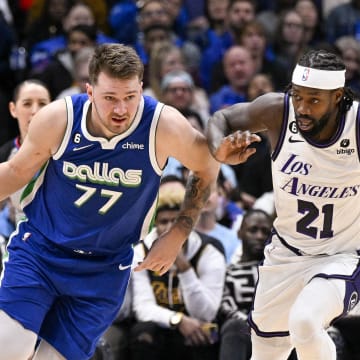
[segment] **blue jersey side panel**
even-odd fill
[[[117,253],[121,248],[129,246],[140,239],[144,222],[153,208],[156,201],[161,172],[154,164],[155,154],[154,144],[155,132],[161,104],[149,97],[144,97],[134,121],[134,125],[126,133],[109,140],[91,137],[86,129],[86,114],[90,104],[86,94],[80,94],[67,99],[69,124],[59,157],[51,158],[35,181],[25,190],[23,204],[29,225],[57,244],[70,249],[79,249],[96,254],[106,254]]]

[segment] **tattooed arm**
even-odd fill
[[[165,105],[160,118],[156,136],[156,152],[158,164],[162,167],[166,164],[167,158],[171,156],[176,158],[187,168],[191,170],[187,184],[185,198],[179,216],[169,231],[165,233],[156,241],[145,259],[135,270],[149,269],[163,274],[169,269],[175,260],[177,255],[199,217],[200,211],[205,204],[210,194],[212,188],[216,183],[220,165],[211,155],[204,135],[193,128],[187,120],[177,110]]]

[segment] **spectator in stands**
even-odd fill
[[[57,52],[54,57],[42,71],[33,71],[32,76],[37,78],[44,82],[48,87],[52,98],[56,98],[64,90],[73,85],[76,77],[75,72],[74,63],[77,52],[82,48],[87,47],[94,47],[96,44],[96,30],[95,26],[78,24],[68,31],[68,35],[67,48]]]
[[[226,25],[226,30],[219,35],[212,33],[211,41],[207,47],[203,52],[199,70],[200,74],[201,83],[205,90],[209,93],[213,92],[218,89],[218,85],[213,83],[212,74],[215,66],[223,60],[224,54],[229,47],[235,44],[235,39],[244,25],[246,23],[254,19],[256,12],[255,2],[252,0],[230,0],[226,13],[225,23]]]
[[[159,43],[155,44],[151,52],[149,62],[149,87],[144,89],[144,93],[154,97],[160,99],[162,95],[161,87],[161,83],[165,75],[173,71],[186,71],[190,73],[185,57],[181,48],[169,42]],[[199,112],[204,122],[207,121],[209,114],[209,103],[207,94],[202,88],[196,85],[196,82],[192,75],[194,85],[194,94],[193,101],[191,108]]]
[[[15,89],[12,100],[8,104],[11,116],[17,121],[17,126],[19,134],[14,138],[4,143],[0,148],[0,162],[4,162],[15,154],[21,145],[27,133],[28,127],[35,113],[41,108],[50,102],[50,94],[44,83],[34,79],[29,79],[19,84]],[[7,241],[11,233],[15,230],[17,222],[24,217],[20,204],[20,198],[22,191],[18,191],[3,203],[4,205],[0,211],[0,245],[4,239]],[[4,256],[4,249],[0,251]],[[0,263],[1,261],[1,253],[0,255]]]
[[[0,10],[0,32],[1,33],[0,42],[0,111],[2,115],[0,122],[0,145],[2,144],[15,135],[16,131],[10,116],[7,111],[8,103],[11,99],[11,95],[15,86],[17,78],[16,68],[17,64],[17,57],[15,52],[15,57],[12,65],[10,61],[12,52],[17,44],[17,42],[15,30],[11,24],[7,22]]]
[[[304,41],[308,46],[313,47],[319,45],[325,41],[324,31],[321,20],[321,15],[318,8],[313,0],[297,0],[294,8],[302,18],[304,27]]]
[[[205,0],[205,15],[208,19],[211,31],[212,32],[219,36],[223,35],[227,30],[227,26],[226,21],[227,11],[230,4],[230,0]]]
[[[360,36],[360,0],[351,0],[339,5],[332,8],[325,20],[326,37],[328,42],[332,44],[341,36],[350,35],[355,37],[359,42]]]
[[[189,170],[184,167],[177,159],[170,157],[168,160],[167,164],[163,171],[163,177],[165,176],[174,175],[179,177],[185,181],[187,181]],[[188,120],[192,125],[195,128],[201,132],[204,132],[204,123],[199,113],[193,110],[188,108],[184,108],[181,112]],[[237,187],[237,182],[235,173],[231,166],[225,164],[221,164],[221,172],[227,185],[228,191]]]
[[[74,1],[72,0],[47,0],[43,1],[35,1],[28,11],[25,30],[26,36],[23,45],[29,50],[37,43],[60,35],[64,35],[65,33],[63,26],[63,20],[67,15]]]
[[[149,86],[144,89],[144,94],[155,97],[156,99],[160,99],[161,95],[161,82],[164,76],[168,73],[172,71],[186,71],[186,67],[184,55],[179,47],[169,41],[155,44],[151,52],[149,62]]]
[[[172,25],[172,29],[183,41],[186,36],[186,28],[189,21],[189,16],[185,6],[183,0],[168,0],[163,2],[165,10],[170,18]]]
[[[149,43],[149,30],[164,28],[166,32],[166,40],[181,48],[188,68],[195,72],[199,65],[201,55],[200,50],[194,43],[183,39],[173,30],[174,24],[174,20],[168,12],[165,2],[158,0],[150,0],[145,2],[139,11],[138,22],[139,33],[138,31],[138,39],[136,42],[135,47],[146,68],[149,62],[149,58],[151,53]],[[144,85],[148,87],[148,81],[147,83],[148,76],[145,69]]]
[[[18,128],[18,135],[5,143],[0,147],[0,162],[4,162],[13,156],[19,149],[27,133],[29,125],[34,115],[43,107],[49,103],[51,99],[49,91],[44,83],[35,79],[28,79],[21,83],[15,88],[12,100],[8,104],[10,113],[13,118],[16,119]],[[13,226],[21,219],[24,217],[20,204],[20,198],[22,191],[18,191],[11,196],[11,203],[9,206],[10,210],[14,206],[15,216],[15,221],[12,221]]]
[[[134,47],[141,59],[144,65],[143,87],[147,88],[151,85],[149,84],[150,78],[149,61],[154,47],[160,47],[164,44],[173,43],[169,27],[164,25],[155,24],[150,26],[143,31],[143,38],[141,42],[137,41]]]
[[[219,360],[246,360],[250,359],[251,353],[251,348],[250,329],[247,323],[247,317],[252,305],[257,279],[257,268],[259,263],[264,257],[263,253],[266,241],[270,235],[272,224],[272,219],[266,213],[261,210],[249,210],[244,216],[238,234],[239,239],[243,242],[236,260],[227,267],[224,289],[222,300],[218,315],[218,319],[220,324],[220,351]]]
[[[134,46],[136,42],[138,34],[137,13],[138,9],[135,1],[131,0],[125,0],[123,1],[115,2],[110,8],[108,16],[108,21],[111,35],[120,43]]]
[[[225,49],[231,45],[232,41],[226,22],[227,12],[230,2],[229,0],[203,0],[204,5],[203,8],[203,12],[196,17],[190,20],[187,27],[187,38],[196,44],[203,51],[211,48],[211,50],[207,50],[208,56],[214,56],[214,62],[218,57],[221,61],[221,55]],[[191,9],[190,4],[187,10]],[[207,84],[202,83],[202,87]],[[204,81],[208,79],[205,77]],[[191,4],[192,8],[195,7]]]
[[[155,25],[161,25],[169,27],[171,26],[171,19],[164,6],[162,0],[148,0],[143,2],[139,9],[138,18],[138,27],[140,39],[141,39],[143,31],[150,26]]]
[[[254,77],[250,80],[247,93],[248,97],[248,100],[251,101],[260,96],[266,93],[270,92],[275,91],[275,89],[274,84],[270,75],[262,73],[258,73],[253,76]]]
[[[226,51],[223,61],[223,68],[228,84],[224,85],[217,91],[210,96],[210,112],[213,113],[218,110],[236,103],[247,101],[247,88],[250,80],[255,73],[255,68],[249,51],[245,47],[234,45]]]
[[[63,90],[56,98],[64,98],[65,96],[69,96],[74,94],[86,92],[86,85],[89,81],[89,61],[94,52],[94,47],[81,47],[76,53],[74,59],[74,83],[69,87]]]
[[[298,59],[306,49],[305,42],[305,37],[304,24],[302,19],[298,12],[293,9],[284,11],[280,14],[273,45],[274,54],[277,60],[281,65],[283,69],[283,73],[282,77],[285,84],[290,82],[293,69],[296,64]]]
[[[166,359],[181,360],[185,359],[194,360],[217,360],[217,326],[213,323],[220,304],[226,266],[222,246],[216,240],[197,232],[193,231],[188,238],[170,270],[163,275],[149,271],[134,272],[133,277],[133,303],[135,315],[137,321],[132,329],[131,356],[132,360],[159,360]],[[141,258],[148,252],[151,246],[161,234],[168,230],[170,225],[176,218],[179,212],[181,203],[185,193],[185,187],[181,181],[172,179],[169,183],[165,178],[160,186],[158,204],[155,220],[155,227],[143,241],[135,247],[135,251]]]
[[[230,177],[225,175],[227,173],[223,170],[227,170],[222,166],[226,164],[221,164],[221,170],[219,174],[218,181],[219,205],[217,211],[217,219],[218,223],[224,226],[233,230],[236,223],[243,217],[244,211],[241,201],[239,188],[236,180],[232,181]],[[232,167],[228,165],[231,171],[231,175],[234,176],[235,173]],[[238,232],[236,228],[235,233]]]
[[[219,184],[216,189],[213,189],[207,202],[200,213],[200,217],[195,227],[196,230],[214,238],[221,242],[225,250],[226,262],[230,263],[232,257],[236,249],[239,245],[239,240],[236,233],[229,228],[219,223],[218,219],[219,219],[223,210],[222,196],[221,198],[222,190]]]
[[[345,80],[345,84],[351,88],[359,99],[360,95],[360,42],[352,36],[342,36],[336,40],[335,45],[337,49],[338,49],[346,67]]]
[[[191,74],[183,70],[176,70],[168,73],[164,76],[161,82],[161,93],[160,100],[169,105],[173,106],[182,112],[182,111],[191,109],[195,111],[200,110],[199,114],[205,124],[209,116],[209,110],[205,104],[201,107],[197,104],[201,103],[206,104],[207,97],[206,96],[201,89],[196,88]]]
[[[257,8],[256,19],[263,25],[267,37],[267,41],[271,44],[273,43],[275,36],[274,36],[278,21],[278,14],[283,11],[289,8],[293,8],[294,4],[294,0],[258,0],[257,4],[258,4]]]
[[[256,153],[245,163],[232,166],[235,172],[239,188],[239,202],[245,211],[254,208],[260,208],[272,216],[274,212],[273,189],[271,173],[271,158],[269,142],[265,132],[258,133],[262,140],[261,142],[251,145],[256,148]],[[271,78],[266,74],[258,73],[250,80],[247,92],[247,96],[250,101],[264,94],[274,90],[274,85]],[[237,231],[239,226],[237,221],[232,227]]]
[[[186,182],[189,174],[189,170],[182,165],[178,160],[172,157],[169,157],[166,165],[163,171],[162,177],[166,177],[171,176],[176,176]],[[204,132],[204,125],[199,113],[190,109],[183,109],[182,113],[188,120],[194,128],[201,132]]]
[[[255,73],[265,73],[272,76],[274,87],[278,90],[283,90],[288,85],[283,78],[283,69],[280,62],[275,57],[270,44],[267,39],[264,27],[258,20],[254,20],[244,25],[244,26],[238,37],[237,42],[240,46],[243,46],[249,50],[253,61],[255,65]]]
[[[17,121],[18,135],[0,147],[0,162],[4,162],[15,153],[22,143],[27,133],[29,125],[33,117],[38,110],[50,102],[50,94],[45,84],[38,80],[34,79],[28,79],[17,85],[14,91],[12,99],[8,105],[11,116]]]
[[[29,9],[32,5],[33,0],[24,1],[17,1],[3,0],[1,6],[1,10],[7,23],[13,27],[17,37],[18,44],[22,44],[23,40],[27,35],[25,32],[26,26],[26,20],[28,16]]]
[[[82,2],[78,2],[73,5],[68,12],[67,16],[63,20],[63,26],[64,34],[39,42],[29,49],[30,53],[29,64],[31,72],[41,72],[45,68],[56,53],[67,48],[69,35],[69,31],[77,25],[85,25],[94,27],[96,32],[96,44],[99,44],[111,42],[117,42],[117,40],[104,34],[98,27],[95,16],[90,6]]]

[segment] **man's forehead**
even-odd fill
[[[294,92],[301,93],[305,93],[309,95],[326,95],[330,93],[330,90],[326,90],[308,87],[292,84],[292,91]]]

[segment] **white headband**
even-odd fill
[[[296,64],[292,77],[292,83],[296,85],[313,88],[326,90],[330,90],[339,88],[344,87],[345,81],[345,70],[321,70],[315,69],[308,67],[304,67]]]

